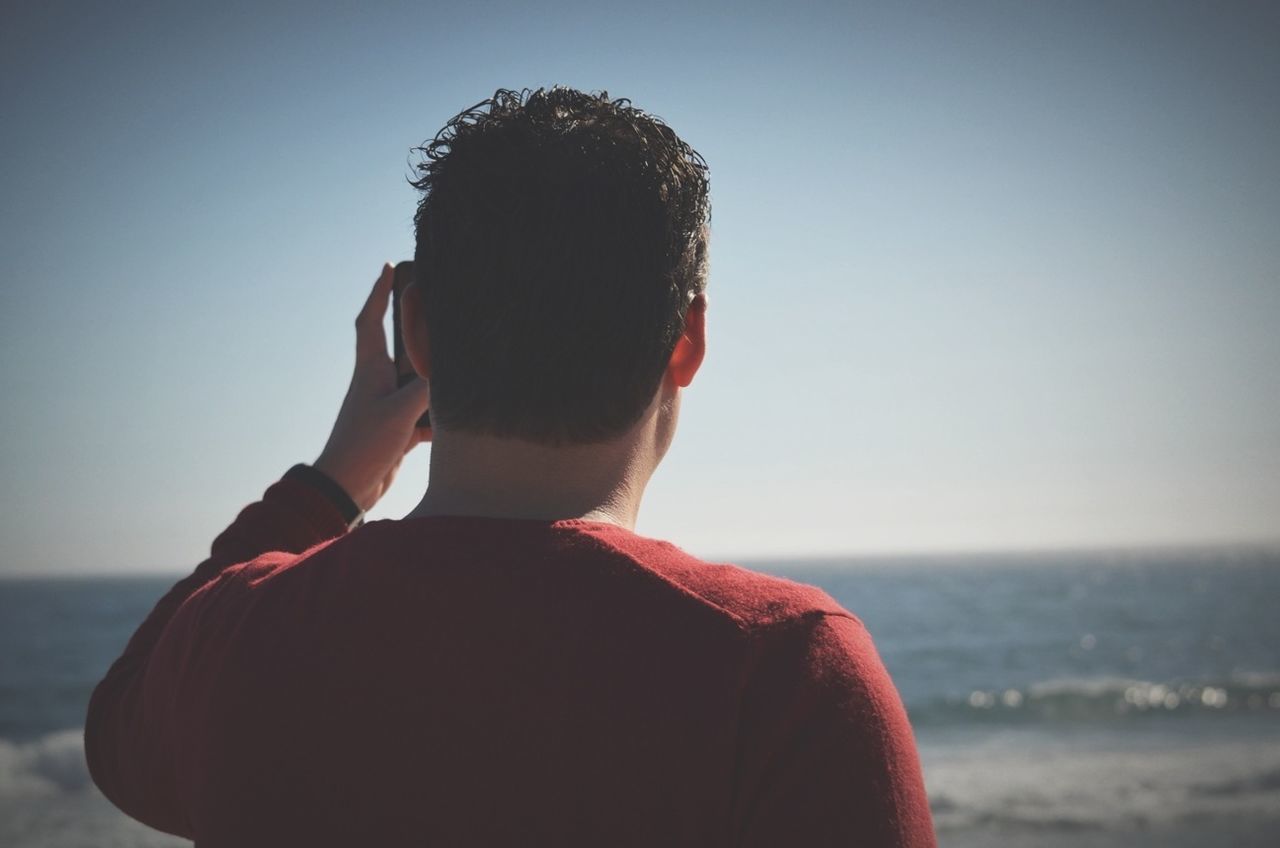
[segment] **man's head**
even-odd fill
[[[558,87],[518,93],[506,90],[456,116],[425,147],[414,186],[423,192],[416,215],[415,283],[406,294],[406,319],[422,323],[405,331],[416,368],[431,379],[432,418],[441,430],[526,440],[550,446],[590,444],[610,440],[628,431],[654,403],[666,377],[686,386],[701,360],[703,297],[708,269],[709,180],[705,161],[660,120],[630,106],[629,100]],[[698,339],[684,338],[692,303]]]

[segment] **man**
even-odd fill
[[[329,440],[314,465],[295,465],[213,541],[212,556],[162,598],[91,696],[85,732],[87,763],[98,787],[123,811],[160,830],[193,838],[198,846],[769,845],[932,846],[934,837],[912,734],[901,701],[859,619],[817,588],[705,561],[633,531],[644,487],[673,439],[682,395],[699,370],[706,349],[708,181],[705,162],[660,121],[617,99],[558,88],[498,94],[458,116],[422,151],[414,281],[402,295],[404,344],[420,379],[398,390],[382,324],[392,290],[393,268],[386,264],[358,318],[355,374]],[[402,520],[361,520],[389,487],[407,450],[431,438],[430,483],[419,505]],[[432,430],[414,429],[429,405]]]

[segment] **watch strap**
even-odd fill
[[[325,473],[306,463],[298,463],[290,468],[283,476],[287,479],[293,479],[308,485],[325,495],[341,513],[351,530],[363,523],[364,512],[341,486]]]

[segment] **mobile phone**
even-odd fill
[[[400,298],[403,291],[414,279],[414,262],[410,259],[395,264],[392,303],[393,347],[398,388],[419,377],[405,352],[401,326]],[[427,428],[431,427],[429,411],[423,413],[416,426],[420,428]]]

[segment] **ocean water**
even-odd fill
[[[942,846],[1102,846],[1138,844],[1280,846],[1280,551],[1235,550],[928,557],[790,562],[742,562],[749,567],[821,586],[865,621],[907,705],[916,734]],[[154,603],[181,575],[163,578],[0,579],[0,846],[175,846],[189,843],[151,830],[116,811],[91,784],[83,760],[82,718],[92,688]]]

